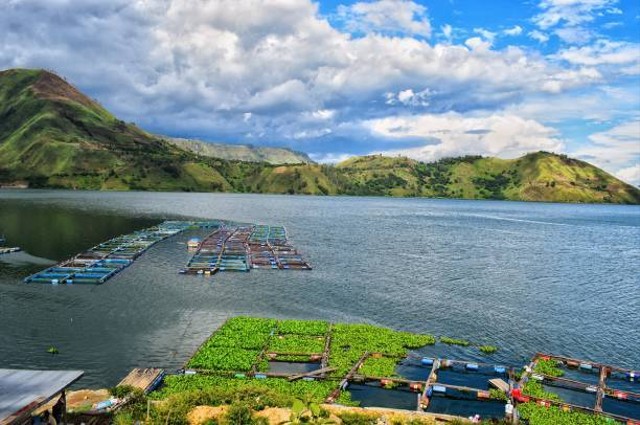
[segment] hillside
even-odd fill
[[[10,70],[0,72],[0,185],[103,190],[208,191],[330,195],[352,195],[524,200],[528,201],[640,203],[640,190],[587,163],[552,153],[540,152],[509,160],[494,158],[468,157],[445,159],[432,163],[424,163],[406,158],[376,156],[354,157],[335,166],[312,164],[306,155],[283,149],[217,145],[208,146],[201,142],[169,142],[163,137],[152,135],[131,124],[123,122],[55,74],[39,70]],[[271,164],[270,162],[300,162],[296,164]],[[210,155],[218,155],[233,159],[221,159]]]
[[[336,166],[351,184],[350,190],[353,194],[399,196],[417,196],[474,199],[497,199],[552,202],[615,203],[640,203],[640,190],[623,182],[591,164],[561,155],[545,152],[529,153],[517,159],[504,159],[475,156],[444,159],[433,163],[424,163],[405,158],[394,158],[375,156],[352,158]]]
[[[164,138],[164,140],[182,149],[187,150],[199,155],[228,160],[232,160],[250,162],[264,162],[276,165],[289,164],[306,164],[315,163],[304,153],[285,148],[263,147],[259,147],[248,145],[240,145],[204,142],[196,140],[175,138]]]

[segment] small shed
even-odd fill
[[[56,396],[63,395],[68,387],[82,377],[84,372],[80,371],[34,370],[0,369],[0,425],[6,425],[21,424],[29,419],[31,412],[50,401]]]

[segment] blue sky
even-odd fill
[[[509,158],[540,149],[559,152],[590,161],[629,182],[640,185],[640,3],[636,0],[536,0],[519,1],[423,0],[326,1],[294,0],[110,0],[0,0],[0,68],[45,68],[57,72],[119,116],[155,133],[214,141],[290,147],[307,152],[318,161],[335,162],[353,155],[376,153],[408,156],[425,161],[465,154],[491,155]]]

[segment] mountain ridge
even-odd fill
[[[303,161],[298,163],[278,164],[211,157],[186,149],[162,136],[156,136],[117,118],[99,104],[53,73],[40,70],[7,70],[0,72],[0,186],[23,185],[34,187],[109,190],[206,191],[303,194],[318,195],[351,195],[523,200],[527,201],[640,203],[640,190],[583,161],[547,152],[531,153],[515,159],[472,156],[443,159],[429,164],[411,159],[373,155],[352,158],[334,166]],[[307,157],[283,148],[279,153],[292,152],[294,159]]]
[[[195,139],[173,138],[168,138],[164,136],[158,136],[166,141],[178,147],[192,152],[199,155],[229,160],[235,160],[249,162],[266,162],[274,165],[287,164],[309,164],[316,163],[305,153],[296,151],[288,148],[274,147],[262,147],[244,144],[231,144],[216,142],[207,142]]]

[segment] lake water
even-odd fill
[[[75,368],[87,371],[81,386],[102,387],[116,384],[132,367],[151,366],[178,369],[210,333],[231,315],[251,315],[370,323],[415,332],[426,332],[497,345],[501,350],[489,359],[520,366],[537,351],[568,355],[635,368],[640,367],[638,332],[640,328],[640,207],[634,206],[573,205],[447,200],[209,194],[119,193],[55,191],[0,191],[0,233],[6,236],[8,245],[22,247],[26,253],[0,257],[0,367],[33,368]],[[121,274],[100,286],[57,286],[21,283],[25,276],[114,236],[157,223],[163,219],[188,217],[225,219],[287,226],[292,243],[303,252],[314,268],[311,272],[258,270],[245,274],[221,273],[210,279],[176,273],[190,258],[185,245],[191,234],[184,234],[157,244]],[[446,355],[483,360],[474,348],[425,348],[424,354],[439,350]],[[53,344],[61,353],[53,357],[45,351]]]

